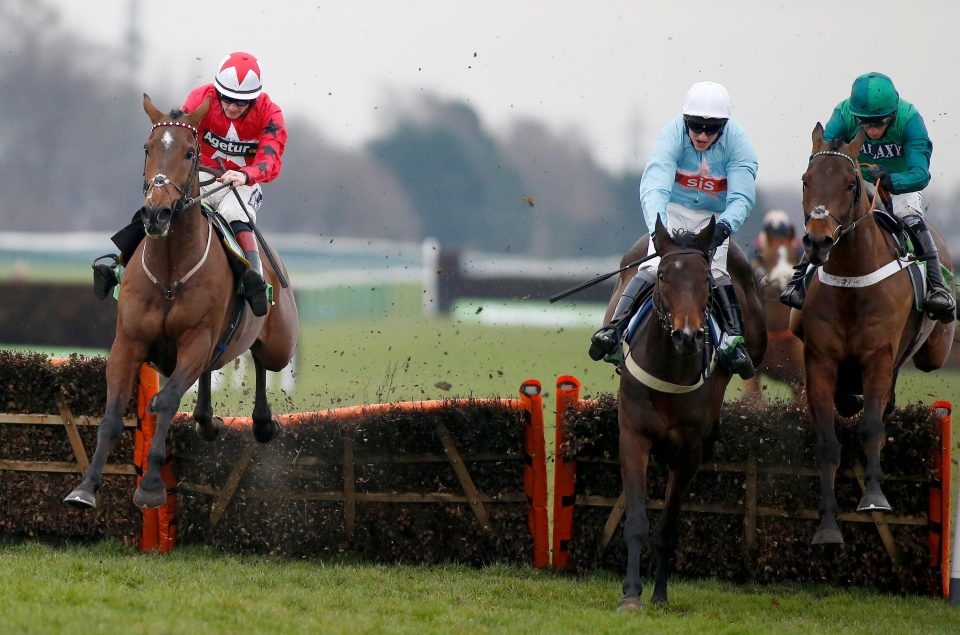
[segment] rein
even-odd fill
[[[194,178],[198,178],[200,155],[199,135],[198,130],[195,126],[184,122],[169,120],[153,123],[152,130],[162,127],[173,127],[186,128],[193,133],[195,141],[194,161],[190,169],[188,180],[182,187],[176,184],[165,175],[161,173],[155,174],[149,182],[144,181],[144,193],[145,197],[150,188],[163,188],[172,199],[169,188],[173,187],[179,195],[174,203],[172,213],[176,215],[184,210],[189,208],[204,198],[230,185],[226,184],[204,194],[189,198],[185,192],[189,190]],[[141,264],[146,275],[161,292],[167,301],[172,302],[177,294],[185,284],[205,263],[209,254],[213,231],[211,220],[208,217],[208,235],[205,250],[199,261],[181,278],[173,283],[170,288],[164,287],[146,265],[145,255],[147,247],[146,242],[141,252]]]
[[[662,329],[668,333],[672,333],[673,329],[670,323],[671,315],[669,311],[664,311],[660,305],[659,299],[660,295],[658,281],[653,297],[653,306],[655,309]],[[661,256],[661,263],[669,257],[676,255],[696,254],[701,256],[706,259],[709,265],[710,260],[706,253],[698,249],[690,248],[681,248]],[[705,309],[705,316],[709,317],[709,304]]]
[[[805,225],[812,219],[817,220],[829,217],[834,219],[837,223],[837,228],[834,233],[834,245],[845,235],[855,230],[862,220],[872,216],[876,201],[878,189],[876,187],[870,203],[868,211],[853,221],[845,227],[841,220],[832,214],[822,205],[815,207],[805,218]],[[838,156],[847,160],[852,166],[857,177],[856,184],[856,192],[853,199],[844,216],[848,216],[861,198],[862,192],[862,177],[856,160],[847,154],[833,150],[824,150],[815,153],[810,157],[810,161],[819,156]],[[876,185],[879,186],[879,179]]]
[[[624,367],[630,375],[642,384],[659,392],[671,394],[682,394],[692,392],[703,386],[706,380],[712,373],[716,363],[716,355],[710,355],[711,345],[705,342],[703,362],[698,381],[691,385],[678,384],[656,377],[641,367],[632,357],[629,343],[623,342],[622,347],[624,358]],[[658,301],[659,295],[659,281],[652,297],[652,304],[657,314],[661,329],[667,333],[672,333],[673,329],[670,325],[670,312],[663,311]],[[698,249],[690,248],[682,248],[670,252],[661,256],[661,265],[666,258],[678,255],[696,254],[706,259],[709,266],[710,258],[706,253]],[[708,305],[704,311],[706,325],[710,322],[710,310]],[[709,328],[705,326],[703,330],[705,334],[709,333]]]

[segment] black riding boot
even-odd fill
[[[902,219],[914,243],[915,253],[918,260],[925,262],[927,274],[927,294],[924,302],[923,309],[930,317],[948,325],[956,319],[956,303],[953,289],[946,289],[940,269],[940,262],[937,247],[923,219],[919,215],[911,214]]]
[[[230,226],[234,228],[236,240],[244,251],[245,257],[250,265],[240,278],[243,285],[243,294],[255,316],[262,316],[266,314],[268,309],[267,284],[263,276],[263,270],[255,236],[246,223],[238,222],[232,222]]]
[[[620,298],[609,323],[605,325],[592,335],[589,355],[593,360],[598,361],[609,355],[615,353],[624,334],[624,331],[639,303],[639,299],[645,296],[647,291],[655,282],[654,274],[645,270],[641,270],[629,281]]]
[[[721,327],[726,337],[722,337],[721,343],[723,348],[721,357],[730,371],[744,379],[749,379],[755,375],[755,369],[752,361],[744,345],[742,319],[734,286],[730,284],[720,284],[716,289],[716,295],[721,321]]]
[[[809,265],[809,260],[805,253],[801,259],[794,267],[794,272],[793,276],[779,296],[780,302],[793,308],[801,309],[805,298],[806,290],[804,282]]]
[[[112,236],[111,240],[120,250],[120,255],[107,254],[96,259],[92,265],[93,273],[93,285],[95,296],[101,300],[105,299],[119,282],[119,271],[121,266],[126,266],[139,244],[145,236],[145,232],[139,210],[134,215],[131,223]],[[98,262],[108,258],[112,264]]]

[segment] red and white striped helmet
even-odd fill
[[[257,60],[253,55],[243,52],[235,52],[228,55],[220,64],[214,80],[215,87],[219,93],[231,98],[241,100],[254,100],[262,91],[261,71]]]

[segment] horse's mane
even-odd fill
[[[177,108],[170,110],[169,117],[174,121],[180,117],[188,113],[188,111]]]
[[[678,247],[699,248],[698,237],[698,233],[680,228],[672,230],[672,240]]]
[[[833,139],[826,142],[827,146],[826,149],[832,151],[836,151],[846,144],[841,140],[843,139]]]

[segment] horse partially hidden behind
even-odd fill
[[[823,127],[818,123],[813,132],[812,157],[803,178],[804,246],[811,263],[822,267],[810,284],[802,311],[792,313],[791,324],[797,336],[803,338],[808,408],[816,430],[816,454],[820,475],[821,496],[820,509],[821,521],[812,540],[814,544],[844,542],[836,519],[839,509],[833,484],[840,461],[840,447],[834,427],[834,405],[841,416],[850,417],[863,410],[858,428],[866,458],[864,491],[857,511],[888,511],[892,508],[881,489],[880,453],[885,441],[883,417],[894,408],[896,380],[901,365],[911,357],[919,370],[929,371],[942,367],[950,352],[955,323],[943,324],[932,320],[914,308],[910,276],[887,234],[880,227],[856,158],[865,138],[862,131],[849,143],[823,140]],[[952,263],[941,238],[934,234],[944,264]]]
[[[129,401],[136,373],[144,361],[153,365],[169,379],[150,404],[150,411],[157,415],[156,434],[148,454],[148,467],[132,500],[142,508],[158,508],[166,502],[166,489],[160,475],[168,429],[186,390],[199,380],[194,416],[199,434],[211,441],[220,431],[213,417],[210,373],[250,349],[256,369],[256,394],[253,412],[253,436],[260,442],[268,442],[278,430],[265,393],[265,370],[280,371],[293,357],[298,333],[298,316],[292,288],[282,285],[268,258],[264,262],[264,274],[275,290],[275,303],[264,317],[257,317],[245,309],[245,301],[239,296],[225,250],[219,247],[211,221],[200,211],[198,167],[200,152],[196,127],[209,109],[209,100],[191,113],[161,113],[144,94],[143,106],[153,125],[145,145],[144,206],[139,213],[147,235],[131,258],[121,281],[115,339],[108,357],[106,412],[98,430],[96,450],[79,486],[64,499],[66,503],[83,508],[94,508],[105,462],[123,427],[122,416]],[[286,271],[276,259],[286,279]]]
[[[650,313],[640,322],[626,352],[620,383],[618,408],[620,461],[626,506],[625,539],[628,556],[620,610],[640,607],[640,550],[648,532],[647,499],[647,466],[652,453],[669,471],[666,500],[654,532],[656,568],[652,601],[659,605],[667,602],[667,577],[672,569],[678,537],[678,516],[692,480],[703,460],[709,457],[720,422],[720,411],[730,374],[720,365],[713,366],[711,330],[708,324],[711,301],[709,248],[715,228],[714,219],[698,233],[680,231],[671,236],[658,219],[654,239],[660,259]],[[766,342],[763,315],[755,280],[743,251],[731,240],[727,264],[742,307],[746,346],[755,365],[761,361]],[[608,323],[621,294],[636,270],[629,269],[621,273],[604,320]],[[620,262],[623,267],[647,254],[647,236],[636,242]]]
[[[761,398],[760,375],[788,384],[797,403],[803,399],[805,374],[803,360],[803,344],[789,328],[790,308],[781,302],[779,296],[793,275],[793,268],[797,261],[797,244],[794,228],[785,212],[775,210],[765,215],[763,232],[758,236],[758,249],[753,265],[761,277],[760,288],[767,329],[767,347],[757,376],[744,381],[744,396],[755,399]]]

